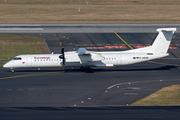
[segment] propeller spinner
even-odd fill
[[[65,66],[65,59],[64,50],[64,46],[61,50],[62,55],[59,56],[59,58],[63,60],[63,66]]]

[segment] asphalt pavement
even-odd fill
[[[0,68],[0,117],[2,120],[11,119],[164,119],[180,119],[179,111],[179,107],[129,107],[130,104],[153,93],[161,88],[172,85],[180,84],[180,60],[179,62],[180,54],[179,41],[180,37],[179,33],[175,33],[169,51],[170,55],[165,58],[136,64],[127,66],[122,66],[107,68],[91,68],[91,73],[85,73],[82,68],[75,67],[63,68],[41,68],[41,70],[37,70],[36,68],[28,69],[16,69],[15,73],[11,73],[9,69]],[[80,33],[77,30],[77,33],[73,32],[61,33],[62,32],[38,33],[7,33],[10,34],[19,34],[27,36],[34,36],[44,38],[49,48],[50,52],[59,53],[62,47],[65,47],[65,51],[76,50],[81,47],[87,47],[88,50],[95,51],[122,51],[131,49],[119,39],[114,32],[105,33],[107,32],[98,33],[94,32]],[[117,32],[122,38],[124,40],[135,49],[137,46],[141,47],[150,45],[153,41],[157,34],[157,32],[141,32],[142,33],[134,32],[130,33]],[[113,29],[113,26],[109,26],[109,29]],[[129,29],[130,29],[135,26],[130,26]],[[114,29],[119,29],[115,27]]]

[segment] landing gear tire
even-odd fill
[[[90,68],[88,66],[84,66],[84,70],[87,74],[88,73],[90,72]]]
[[[11,68],[11,72],[14,73],[15,72],[13,68]]]

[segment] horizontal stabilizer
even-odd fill
[[[155,31],[161,32],[159,31],[176,31],[178,29],[174,28],[160,28]]]

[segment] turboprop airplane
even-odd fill
[[[10,68],[13,73],[15,68],[25,68],[34,67],[38,68],[45,67],[62,67],[67,66],[76,67],[74,66],[84,67],[85,71],[88,71],[90,66],[91,67],[115,66],[128,65],[138,63],[163,57],[170,55],[167,52],[172,38],[174,33],[176,30],[176,28],[160,28],[156,30],[159,32],[159,33],[151,46],[135,49],[124,51],[117,51],[101,52],[97,52],[89,51],[84,48],[80,48],[76,51],[64,52],[64,48],[62,48],[61,53],[62,54],[41,54],[23,55],[19,55],[15,57],[15,58],[8,62],[2,67],[6,68]]]

